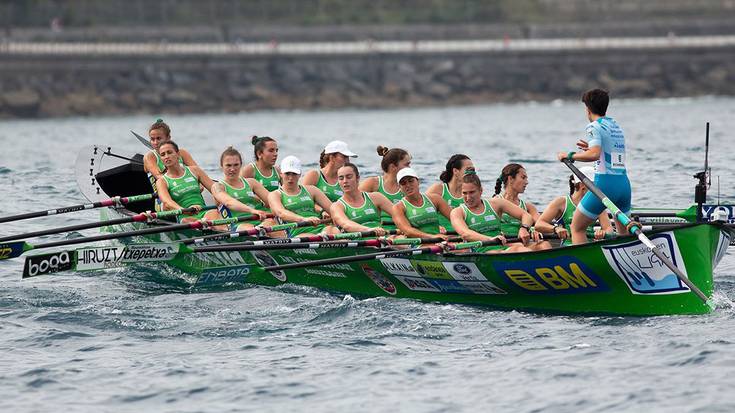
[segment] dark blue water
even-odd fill
[[[735,411],[735,340],[732,335],[735,312],[731,301],[735,294],[735,259],[728,253],[715,273],[717,310],[709,316],[637,318],[548,316],[382,298],[361,300],[296,286],[273,288],[258,287],[190,294],[172,270],[163,268],[110,270],[106,272],[54,275],[21,281],[22,260],[0,261],[0,411],[138,412],[261,411],[398,411],[421,412],[492,411],[530,412],[539,411]],[[366,176],[379,170],[376,144],[408,148],[425,187],[436,179],[450,153],[460,151],[470,155],[489,184],[508,160],[519,160],[527,166],[531,181],[525,197],[541,207],[566,190],[567,170],[553,159],[557,150],[570,150],[586,124],[581,103],[555,103],[383,111],[267,112],[233,115],[163,116],[172,125],[174,139],[191,151],[198,162],[214,174],[220,150],[231,143],[250,155],[247,137],[254,133],[279,137],[281,156],[293,154],[314,165],[324,143],[341,138],[360,154],[358,161]],[[722,199],[735,199],[735,166],[729,122],[735,114],[735,99],[704,99],[615,101],[610,110],[628,136],[628,162],[636,207],[687,207],[692,200],[694,180],[690,176],[702,167],[705,121],[712,121],[713,197],[719,175]],[[131,151],[143,149],[127,130],[145,131],[154,116],[0,122],[0,215],[81,203],[72,166],[79,147],[100,142]],[[97,220],[97,212],[90,211],[0,225],[0,235]]]

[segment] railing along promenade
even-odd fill
[[[299,42],[279,43],[274,41],[255,43],[242,42],[220,43],[188,43],[166,42],[126,43],[28,42],[0,41],[0,55],[36,55],[40,56],[71,55],[202,55],[225,56],[302,55],[354,55],[384,53],[391,54],[482,53],[564,51],[646,49],[719,48],[735,46],[735,35],[716,35],[712,36],[620,37],[616,38],[552,39],[514,39],[430,41],[373,41],[335,42]]]

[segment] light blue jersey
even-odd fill
[[[601,152],[600,158],[596,163],[596,175],[626,175],[625,158],[625,138],[623,132],[616,122],[612,118],[606,117],[600,117],[596,121],[589,123],[586,129],[588,136],[589,147],[601,146]]]

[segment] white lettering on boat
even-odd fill
[[[109,268],[115,267],[122,263],[151,262],[162,261],[172,259],[179,250],[179,244],[136,244],[131,245],[107,247],[85,248],[78,250],[77,255],[77,270],[87,270]]]

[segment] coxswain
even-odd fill
[[[578,204],[588,191],[586,186],[582,183],[576,175],[572,174],[569,178],[569,183],[570,191],[569,195],[557,197],[546,207],[535,224],[536,231],[546,234],[556,234],[562,240],[562,245],[571,245],[571,223]],[[601,228],[594,232],[591,226],[587,228],[587,236],[590,236],[597,240],[605,238],[606,235],[610,235],[613,231],[611,223],[607,214],[604,210],[598,217]],[[585,166],[579,169],[590,180],[594,180],[594,168],[590,166]]]
[[[626,153],[624,133],[614,119],[606,116],[609,100],[608,92],[600,89],[593,89],[583,93],[582,98],[589,123],[586,128],[587,140],[581,138],[577,143],[580,152],[559,152],[556,157],[561,161],[565,159],[582,162],[595,162],[595,172],[594,183],[605,195],[611,201],[625,214],[629,215],[631,208],[631,188],[626,169]],[[572,241],[575,245],[587,242],[586,230],[606,208],[602,202],[591,192],[587,192],[582,198],[574,213],[571,225]],[[628,228],[615,218],[615,223],[618,235],[625,235],[629,233]]]
[[[319,223],[321,219],[320,214],[316,208],[316,204],[324,211],[329,211],[332,203],[319,189],[311,185],[300,185],[299,181],[302,171],[301,161],[294,156],[287,156],[282,160],[280,169],[281,173],[282,184],[280,188],[270,193],[267,199],[271,209],[281,222],[299,222],[307,220],[311,221],[317,226],[296,228],[289,231],[288,236],[293,237],[300,235],[317,235],[322,233],[330,235],[340,233],[336,227]]]

